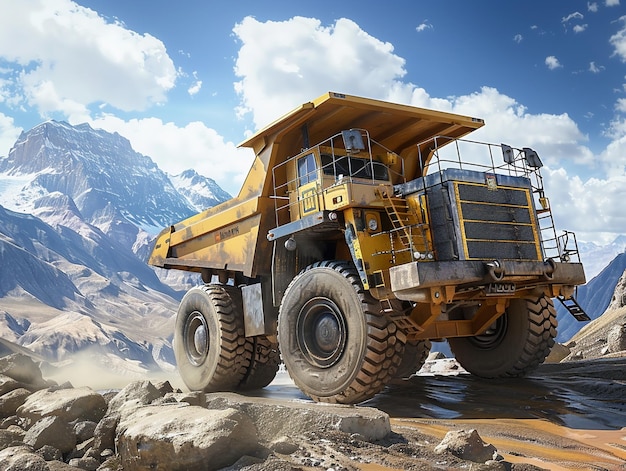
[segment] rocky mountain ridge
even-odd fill
[[[8,156],[0,160],[0,173],[4,178],[4,198],[0,198],[0,204],[9,209],[31,213],[41,198],[57,192],[72,199],[84,220],[132,250],[142,230],[154,235],[160,229],[194,214],[204,205],[211,206],[231,197],[212,180],[191,171],[170,178],[148,157],[134,151],[127,139],[115,133],[92,129],[88,124],[72,126],[64,122],[47,121],[20,135]],[[8,189],[11,179],[18,184],[16,188]]]
[[[77,352],[88,354],[105,369],[137,371],[138,375],[156,367],[174,368],[170,341],[174,314],[186,283],[194,282],[186,273],[171,277],[164,284],[145,262],[155,232],[177,220],[196,213],[197,205],[214,204],[230,196],[211,180],[190,171],[173,178],[162,172],[150,158],[134,152],[125,138],[83,125],[75,126],[50,120],[21,135],[7,157],[0,159],[0,285],[0,331],[3,337],[18,342],[53,362],[62,362]],[[186,190],[184,196],[177,188]]]

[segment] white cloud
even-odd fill
[[[594,61],[593,61],[589,63],[589,68],[588,70],[593,73],[599,73],[604,70],[605,70],[605,67],[596,65]]]
[[[621,57],[622,62],[626,62],[626,14],[618,19],[623,23],[622,29],[615,34],[610,37],[609,41],[614,48],[614,52],[613,55],[617,55]]]
[[[561,23],[567,23],[568,21],[575,20],[582,20],[584,17],[584,15],[578,11],[575,11],[575,12],[561,18]]]
[[[523,38],[524,37],[520,34],[516,34],[513,38],[514,41],[519,44],[520,43],[522,42]]]
[[[191,97],[192,96],[196,95],[200,90],[203,82],[200,80],[198,80],[192,84],[188,89],[188,93]]]
[[[562,66],[559,61],[555,56],[550,56],[546,57],[545,62],[546,66],[551,70],[554,70],[558,68],[563,67]]]
[[[620,5],[620,1],[618,0],[606,0],[605,3],[606,6],[609,7],[618,6]]]
[[[568,26],[567,24],[573,21],[578,21],[583,19],[584,15],[577,11],[562,18],[562,22],[564,26],[566,30]],[[582,33],[587,29],[588,25],[586,24],[577,24],[572,27],[573,33]]]
[[[253,17],[247,17],[232,29],[241,43],[236,60],[235,73],[241,79],[234,85],[241,98],[241,114],[251,112],[256,126],[262,127],[297,105],[326,92],[349,90],[354,94],[375,97],[384,96],[392,83],[405,75],[405,60],[393,53],[393,46],[370,36],[353,21],[342,17],[331,26],[322,26],[319,20],[311,18],[295,17],[289,20],[260,22]],[[278,41],[277,39],[289,37],[289,41]]]
[[[202,86],[202,80],[199,80],[198,77],[197,71],[194,71],[193,74],[194,79],[194,83],[187,89],[189,95],[192,96],[196,95],[200,90]]]
[[[616,103],[616,107],[615,105],[616,110],[622,113],[626,113],[626,98],[619,98]]]
[[[148,34],[142,35],[127,29],[121,23],[109,23],[92,10],[82,7],[70,0],[0,0],[0,57],[22,72],[13,79],[14,94],[19,94],[26,103],[38,109],[42,117],[56,111],[69,116],[87,114],[87,105],[106,103],[120,110],[145,110],[149,105],[166,101],[166,92],[174,86],[177,75],[174,65],[161,41]]]
[[[590,178],[584,181],[577,176],[572,176],[562,168],[551,170],[547,168],[543,173],[546,187],[549,191],[550,200],[557,226],[577,231],[578,240],[598,240],[601,234],[608,233],[613,235],[622,234],[626,225],[626,214],[621,206],[614,202],[626,200],[626,178],[623,174],[614,176],[609,179]]]
[[[23,129],[15,126],[13,118],[0,113],[0,157],[8,155],[9,151],[19,136]]]
[[[416,27],[416,31],[419,32],[421,32],[430,29],[434,29],[434,25],[430,24],[428,20],[424,20],[424,22],[423,22]]]
[[[593,12],[595,12],[594,13],[598,11],[598,6],[597,2],[588,2],[587,5],[588,11]]]
[[[584,15],[577,11],[568,15],[567,16],[562,18],[562,23],[564,23],[568,22],[572,20],[580,20],[584,18]]]

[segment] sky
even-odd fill
[[[384,2],[328,1],[302,2],[237,0],[229,2],[194,0],[0,0],[0,156],[6,156],[20,133],[48,119],[82,123],[126,136],[135,150],[152,158],[162,170],[175,175],[191,167],[236,196],[253,159],[252,150],[236,148],[250,134],[297,106],[330,91],[454,112],[484,119],[487,125],[471,135],[472,139],[536,149],[543,161],[544,181],[558,228],[577,231],[579,241],[606,243],[626,231],[626,212],[620,205],[626,201],[626,15],[625,0],[515,0],[447,1],[395,0]]]

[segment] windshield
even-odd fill
[[[339,176],[388,181],[388,170],[386,166],[380,162],[363,158],[343,156],[336,156],[333,160],[333,156],[329,154],[321,154],[323,173],[326,175],[332,175],[338,178]]]

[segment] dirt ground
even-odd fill
[[[393,433],[384,441],[372,443],[358,436],[339,433],[311,433],[303,439],[293,438],[300,450],[292,453],[278,454],[261,464],[240,465],[236,468],[249,471],[316,470],[362,470],[366,471],[451,469],[552,470],[626,470],[626,357],[543,365],[532,375],[524,379],[485,381],[464,373],[456,374],[453,366],[443,373],[423,374],[390,385],[378,396],[356,407],[375,407],[390,415]],[[437,454],[434,450],[448,431],[476,429],[484,442],[496,446],[500,462],[487,465],[462,460],[449,453]],[[263,396],[291,400],[307,400],[283,373],[263,392]]]

